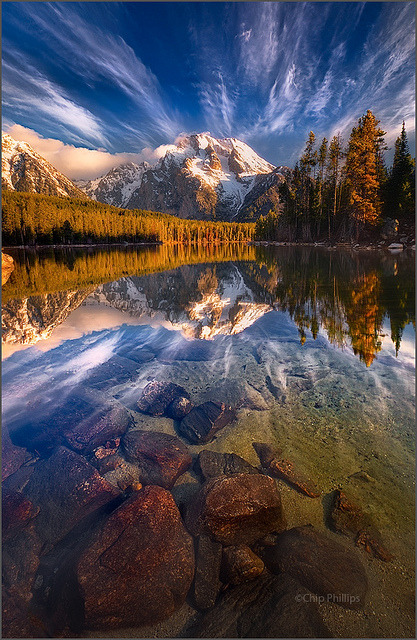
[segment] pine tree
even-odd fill
[[[390,217],[402,219],[409,217],[414,216],[415,206],[415,161],[410,155],[407,136],[405,128],[405,122],[403,122],[401,133],[395,143],[395,150],[393,164],[386,186],[385,192],[386,214]]]
[[[358,126],[352,129],[348,147],[346,163],[346,180],[349,192],[349,211],[356,224],[356,235],[358,239],[360,227],[367,225],[375,225],[379,220],[382,203],[381,199],[382,177],[384,141],[385,132],[378,127],[379,122],[369,109],[366,114],[359,119]]]
[[[328,216],[328,237],[331,238],[331,219],[333,219],[333,229],[338,211],[338,201],[337,194],[340,187],[340,180],[341,164],[343,156],[342,141],[340,133],[339,133],[333,137],[329,145],[328,160],[328,165],[327,170],[329,186],[329,200],[327,208]]]

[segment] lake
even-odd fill
[[[360,559],[367,577],[368,586],[365,607],[354,611],[326,601],[317,603],[320,615],[334,637],[411,637],[414,629],[414,436],[415,314],[414,251],[391,254],[386,251],[284,246],[233,245],[206,247],[149,246],[141,248],[10,250],[16,265],[3,289],[3,428],[9,432],[5,491],[23,496],[33,504],[4,548],[23,548],[28,557],[18,596],[30,601],[52,635],[82,632],[84,637],[108,637],[99,624],[83,627],[89,604],[82,603],[83,613],[68,621],[63,610],[81,608],[68,594],[80,587],[67,580],[80,549],[74,541],[77,536],[86,548],[100,518],[106,519],[142,478],[134,476],[131,461],[116,468],[100,467],[97,447],[118,448],[120,432],[100,443],[95,419],[104,415],[108,425],[120,415],[127,431],[159,432],[181,438],[181,423],[163,415],[153,416],[140,410],[136,404],[149,381],[172,382],[186,389],[193,405],[222,401],[236,416],[206,444],[184,441],[194,461],[201,450],[236,454],[260,469],[254,442],[269,443],[304,478],[309,478],[320,491],[320,498],[312,499],[281,478],[276,480],[288,529],[310,524]],[[50,487],[44,472],[59,446],[90,469],[92,462],[114,491],[113,502],[104,500],[76,517],[61,509],[67,497],[61,492],[56,499],[60,507],[51,507],[56,491],[52,478],[66,478],[65,466],[50,471]],[[357,546],[353,537],[335,532],[329,520],[336,490],[342,490],[371,520],[391,558],[389,563]],[[181,637],[200,616],[189,597],[167,620],[148,626],[108,623],[113,637]],[[177,479],[171,493],[183,517],[201,482],[195,465]],[[11,603],[17,596],[10,586]],[[82,425],[94,433],[85,435]]]

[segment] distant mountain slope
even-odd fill
[[[153,166],[129,164],[114,169],[103,177],[87,183],[77,183],[89,196],[100,201],[132,209],[137,208],[168,213],[184,218],[234,220],[242,209],[246,209],[267,190],[285,179],[286,167],[276,168],[261,157],[245,143],[234,138],[217,139],[205,133],[182,137],[167,148],[164,156]],[[265,197],[264,209],[269,210],[279,197],[276,190]],[[255,198],[249,198],[253,190]]]
[[[87,199],[86,194],[77,187],[66,177],[56,169],[46,160],[31,148],[29,144],[14,140],[10,135],[2,133],[2,189],[6,190],[37,193],[62,197],[67,196]]]
[[[143,173],[150,168],[149,163],[144,162],[139,165],[132,162],[112,168],[108,173],[101,177],[88,181],[79,180],[74,183],[87,194],[91,198],[100,202],[124,208],[126,207],[134,191],[141,185]]]

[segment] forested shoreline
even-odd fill
[[[171,215],[149,211],[122,209],[91,200],[83,200],[72,198],[62,198],[31,193],[4,191],[2,195],[2,234],[3,246],[65,245],[88,244],[108,244],[124,242],[138,243],[197,244],[217,244],[225,242],[243,242],[253,240],[254,224],[191,220],[183,219]]]
[[[310,131],[303,153],[286,181],[280,187],[281,205],[256,221],[255,240],[298,241],[367,241],[380,237],[381,230],[387,221],[392,221],[393,232],[414,229],[415,199],[415,161],[410,154],[404,121],[400,135],[396,139],[392,168],[386,168],[384,153],[387,149],[384,138],[386,132],[379,127],[380,122],[369,109],[353,128],[348,141],[344,142],[339,132],[329,141],[324,137],[319,145],[314,131]]]
[[[339,133],[329,141],[324,137],[319,146],[315,135],[311,130],[303,154],[279,188],[280,202],[265,216],[260,216],[256,222],[228,222],[213,220],[191,220],[152,211],[124,209],[94,201],[4,190],[2,197],[2,234],[3,246],[90,245],[126,243],[189,244],[214,244],[257,240],[289,242],[367,242],[382,238],[387,220],[391,228],[387,237],[406,232],[414,239],[415,183],[415,160],[411,157],[404,123],[395,144],[393,164],[389,169],[385,166],[384,152],[387,148],[384,139],[385,132],[379,127],[379,121],[369,109],[352,130],[348,142],[344,143]]]

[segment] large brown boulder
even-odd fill
[[[274,531],[283,531],[286,526],[282,508],[280,495],[273,479],[259,474],[237,474],[230,476],[221,476],[210,480],[205,483],[189,508],[186,518],[186,524],[190,532],[194,535],[205,533],[224,545],[249,544],[263,537],[268,533]]]
[[[85,627],[93,629],[105,629],[156,622],[167,617],[183,604],[194,575],[194,554],[192,538],[184,528],[178,509],[170,493],[159,486],[148,486],[136,493],[111,514],[80,557],[77,567],[77,575],[81,594],[84,600],[85,616]]]
[[[59,447],[49,459],[38,462],[28,482],[23,490],[23,494],[36,506],[40,506],[40,511],[35,520],[36,528],[39,536],[45,544],[45,551],[61,539],[84,518],[121,494],[102,477],[97,470],[78,454],[64,447]]]
[[[275,573],[285,572],[290,574],[309,590],[323,597],[325,602],[332,602],[351,609],[359,609],[363,607],[368,586],[365,570],[358,556],[355,552],[336,542],[328,536],[315,530],[310,524],[288,530],[278,535],[274,546],[265,546],[261,555],[268,569]]]
[[[164,433],[138,430],[131,431],[124,436],[122,443],[127,459],[138,464],[141,470],[140,475],[141,481],[147,484],[155,484],[168,489],[172,488],[178,477],[187,471],[193,462],[186,446],[177,437]]]
[[[196,621],[188,631],[186,637],[195,638],[312,638],[333,637],[331,633],[322,620],[316,604],[314,595],[310,593],[295,580],[286,574],[275,576],[266,573],[255,580],[238,585],[226,591],[215,606]]]

